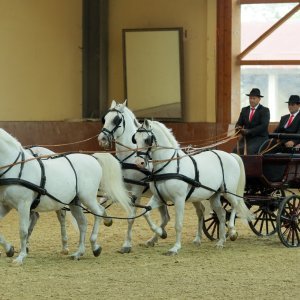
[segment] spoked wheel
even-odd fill
[[[286,198],[281,202],[279,207],[277,219],[278,235],[282,243],[287,247],[300,247],[300,197],[296,195],[291,196]]]
[[[273,200],[259,201],[258,199],[257,203],[250,203],[250,210],[255,214],[256,218],[253,222],[249,221],[249,226],[254,233],[258,236],[269,236],[274,235],[277,231],[277,217],[278,209],[280,198],[285,196],[285,192],[282,190],[277,190],[272,192],[271,196]]]
[[[203,227],[203,231],[207,238],[208,238],[213,241],[219,239],[219,221],[216,213],[215,212],[211,212],[211,214],[205,219],[204,217]],[[226,212],[226,222],[229,220],[231,211],[231,206],[229,202],[226,199],[222,198],[221,199],[222,205]]]

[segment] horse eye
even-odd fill
[[[113,119],[113,124],[117,126],[118,125],[120,124],[121,120],[121,119],[118,115],[114,117],[116,118]]]

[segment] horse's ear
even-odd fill
[[[126,99],[121,105],[120,103],[120,111],[123,112],[124,112],[124,108],[126,107],[127,101]]]
[[[144,119],[144,123],[143,123],[145,128],[150,128],[151,124],[150,126],[150,121],[148,119]]]
[[[129,100],[125,99],[124,103],[123,101],[123,106],[127,106],[127,101]]]
[[[134,121],[134,125],[138,128],[142,127],[141,126],[141,125],[135,117]]]
[[[115,100],[112,100],[111,107],[110,106],[111,109],[115,107],[117,104]]]

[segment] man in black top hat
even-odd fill
[[[281,117],[280,121],[277,127],[274,131],[274,133],[296,133],[300,135],[300,115],[299,111],[300,105],[300,97],[297,95],[291,95],[289,98],[288,104],[288,108],[290,113]],[[290,139],[292,140],[285,141],[278,147],[276,148],[277,152],[290,152],[292,148],[298,144],[300,144],[300,139]]]
[[[234,153],[251,155],[252,154],[257,154],[260,147],[268,138],[268,127],[270,119],[270,113],[268,108],[260,104],[260,99],[265,96],[262,96],[258,88],[253,88],[249,94],[245,94],[249,97],[249,106],[242,108],[240,115],[235,127],[239,131],[242,136],[239,140],[236,147],[233,150]]]

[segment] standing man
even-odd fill
[[[288,103],[288,108],[290,113],[281,117],[279,124],[275,130],[274,129],[274,133],[292,133],[299,134],[300,136],[300,116],[299,112],[300,104],[300,97],[297,95],[291,95],[289,98]],[[300,144],[300,138],[298,139],[292,139],[287,141],[283,141],[281,145],[277,148],[275,149],[279,152],[290,152],[291,149],[298,144]]]
[[[242,108],[240,115],[235,127],[239,131],[242,136],[238,141],[236,146],[233,150],[234,153],[251,155],[252,154],[257,154],[260,147],[268,138],[268,127],[270,119],[270,113],[268,108],[260,104],[260,101],[263,96],[260,94],[260,90],[257,88],[253,88],[249,94],[245,94],[249,97],[249,106]]]

